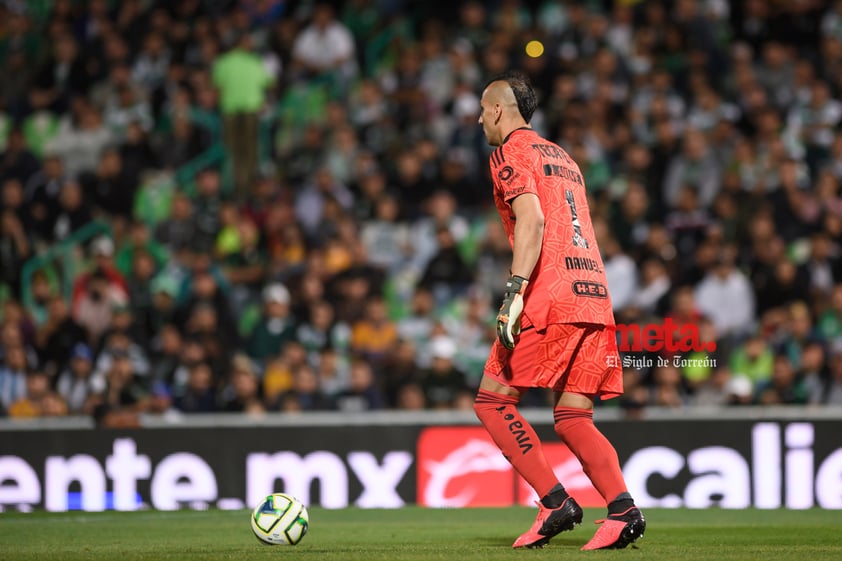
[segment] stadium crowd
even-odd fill
[[[487,78],[513,67],[527,72],[541,97],[533,126],[566,149],[582,168],[619,325],[693,326],[695,341],[716,345],[684,352],[623,350],[626,396],[599,406],[620,406],[633,416],[647,408],[757,404],[842,404],[842,1],[606,0],[421,2],[409,0],[350,0],[333,4],[276,0],[86,0],[0,1],[0,318],[0,416],[92,415],[105,424],[131,423],[137,413],[470,408],[494,332],[494,316],[509,267],[510,250],[493,207],[485,141],[477,121],[481,90]],[[23,264],[93,224],[104,229],[27,272]]]

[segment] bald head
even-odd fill
[[[490,80],[483,93],[481,100],[481,114],[479,120],[489,144],[496,146],[500,145],[509,133],[515,129],[527,126],[537,105],[536,97],[527,78],[523,75],[518,73],[508,73]]]

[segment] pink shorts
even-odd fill
[[[523,329],[519,336],[514,350],[509,351],[496,339],[485,366],[484,374],[497,382],[516,389],[537,388],[549,388],[557,392],[569,392],[609,399],[623,394],[623,382],[615,331],[598,324],[551,324],[542,332],[531,326]]]

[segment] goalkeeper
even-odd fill
[[[517,405],[523,392],[532,387],[553,389],[555,398],[554,415],[556,433],[574,454],[608,506],[608,514],[592,539],[581,549],[623,548],[644,534],[645,520],[626,488],[615,449],[592,422],[594,398],[617,398],[623,391],[612,309],[604,269],[592,226],[583,178],[577,164],[559,146],[539,136],[528,124],[536,107],[536,97],[526,77],[511,72],[489,82],[482,95],[479,122],[490,145],[497,147],[490,157],[495,203],[513,250],[511,273],[497,320],[497,338],[487,361],[474,408],[479,419],[516,471],[534,488],[539,498],[539,512],[534,525],[514,542],[513,547],[542,547],[555,535],[581,522],[583,513],[558,480],[547,461],[533,428],[518,412]]]

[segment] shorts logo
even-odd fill
[[[607,288],[602,284],[597,282],[580,280],[573,282],[572,287],[573,292],[578,296],[585,297],[590,297],[604,299],[608,297],[608,293]]]
[[[498,173],[498,178],[502,181],[506,181],[510,179],[513,175],[514,171],[512,167],[507,165],[502,168]]]

